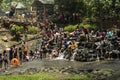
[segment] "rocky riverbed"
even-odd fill
[[[11,66],[8,70],[8,72],[4,72],[4,70],[1,70],[0,73],[2,75],[16,75],[31,74],[42,72],[52,73],[54,72],[66,74],[77,74],[81,75],[83,74],[88,75],[92,75],[93,79],[98,80],[119,80],[119,76],[120,70],[119,71],[120,65],[120,61],[116,60],[112,61],[108,61],[92,62],[78,62],[74,61],[58,60],[33,60],[35,61],[31,61],[23,63],[23,65],[17,67],[13,67]]]
[[[0,75],[15,75],[32,74],[42,72],[52,73],[54,72],[66,74],[77,74],[81,75],[83,74],[90,75],[88,74],[93,75],[93,79],[98,80],[120,80],[120,69],[119,71],[120,65],[120,61],[118,60],[110,61],[104,60],[106,61],[92,62],[78,62],[74,61],[58,60],[54,60],[50,59],[52,60],[46,59],[48,60],[44,59],[46,60],[36,60],[22,63],[24,64],[22,65],[17,67],[9,66],[8,72],[5,72],[4,69],[0,69]],[[29,46],[30,49],[32,45],[33,46],[35,46],[31,48],[33,49],[35,47],[36,49],[36,40],[35,40],[31,42],[28,42]],[[6,46],[3,45],[3,43],[9,47],[8,43],[12,43],[14,43],[9,41],[7,42],[0,41],[2,51],[4,46],[5,48]],[[1,37],[0,40],[2,40]],[[9,34],[8,36],[10,36]],[[9,44],[11,45],[13,44]],[[4,37],[4,34],[3,35]],[[10,38],[11,40],[11,37]]]

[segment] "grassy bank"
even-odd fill
[[[65,74],[61,73],[48,73],[43,72],[39,73],[31,75],[18,75],[4,76],[0,76],[0,80],[94,80],[89,78],[91,78],[91,75],[79,75],[73,74],[63,73]]]

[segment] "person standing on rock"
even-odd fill
[[[7,54],[6,50],[4,50],[3,55],[4,67],[6,71],[8,68],[8,52]]]
[[[23,48],[19,47],[19,57],[20,65],[22,65],[23,56],[22,49]]]
[[[12,57],[17,58],[18,58],[17,49],[18,49],[14,44],[13,46],[14,56]]]
[[[14,50],[13,52],[13,47],[11,47],[9,53],[9,60],[10,62],[13,58],[13,56]]]
[[[24,36],[24,40],[27,41],[27,35],[28,31],[29,30],[25,29]]]
[[[89,32],[87,28],[83,27],[82,28],[82,29],[87,40],[88,42],[89,40]]]
[[[2,54],[0,54],[0,68],[2,68],[3,61]]]
[[[23,45],[22,44],[23,55],[23,59],[26,60],[27,54],[27,45],[25,41]]]
[[[68,48],[68,56],[67,58],[70,62],[72,55],[73,50],[72,46],[72,42],[70,42]]]

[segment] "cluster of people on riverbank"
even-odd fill
[[[37,59],[49,58],[50,59],[57,57],[62,53],[65,51],[64,58],[68,59],[70,61],[75,49],[77,48],[84,47],[80,44],[83,42],[91,42],[95,43],[96,46],[94,49],[95,49],[100,52],[98,53],[101,54],[104,52],[103,46],[106,41],[108,41],[111,37],[110,43],[113,45],[115,49],[119,50],[119,42],[118,38],[120,37],[120,31],[110,31],[112,30],[104,31],[100,31],[92,29],[93,30],[88,30],[88,29],[84,27],[78,28],[72,32],[67,32],[63,30],[63,28],[58,27],[57,24],[50,22],[49,23],[49,24],[45,26],[41,26],[41,30],[40,35],[42,35],[41,39],[37,41],[39,43],[36,43],[39,48],[37,46],[34,50],[30,49],[28,51],[28,46],[27,42],[23,41],[21,46],[17,46],[13,45],[9,50],[4,50],[4,51],[0,56],[0,60],[1,66],[0,66],[1,68],[3,63],[6,70],[7,69],[9,64],[11,63],[11,61],[13,58],[17,58],[19,61],[21,65],[23,61],[27,61]],[[94,39],[97,39],[96,43],[94,40]],[[105,54],[107,52],[106,50]],[[108,46],[110,46],[109,44]],[[116,38],[113,38],[114,37]]]
[[[18,46],[14,45],[9,48],[5,48],[7,49],[3,51],[4,52],[0,54],[0,68],[5,67],[3,68],[7,69],[9,64],[13,64],[11,63],[12,59],[16,59],[14,58],[18,59],[20,64],[22,64],[23,60],[26,60],[27,52],[27,45],[24,41],[21,46]]]

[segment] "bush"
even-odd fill
[[[90,29],[95,29],[96,27],[96,25],[89,24],[81,23],[79,27],[84,27]]]
[[[36,27],[29,27],[28,30],[28,34],[36,34],[38,30],[38,28]]]
[[[95,21],[97,20],[93,17],[89,18],[84,18],[82,22],[79,26],[80,27],[85,27],[89,29],[95,29],[97,26],[93,24],[89,24],[92,22],[90,21]]]
[[[64,31],[72,31],[76,29],[77,27],[77,25],[69,25],[64,27]]]
[[[91,30],[91,29],[95,29],[96,27],[96,25],[87,24],[83,23],[82,22],[79,26],[79,28],[83,27],[87,28]],[[68,32],[73,31],[77,28],[77,26],[79,25],[69,25],[64,27],[64,31],[70,31]]]
[[[22,33],[24,28],[23,27],[23,26],[14,25],[10,28],[12,29],[10,30],[12,34],[21,34]]]

